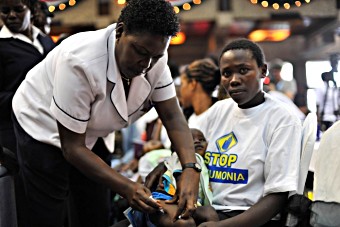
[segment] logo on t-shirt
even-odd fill
[[[227,152],[236,145],[237,145],[238,141],[236,137],[233,132],[232,132],[217,139],[215,143],[219,152],[206,151],[205,156],[205,162],[208,166],[209,172],[210,182],[222,183],[241,184],[247,184],[248,180],[248,169],[243,169],[233,168],[232,166],[237,162],[238,158],[238,154]]]
[[[216,144],[219,151],[223,153],[226,152],[236,145],[238,141],[233,132],[232,132],[228,134],[223,136],[216,140]]]

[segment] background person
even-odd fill
[[[283,61],[280,59],[275,59],[271,62],[269,72],[270,73],[271,81],[274,85],[275,86],[275,90],[281,92],[286,95],[286,96],[292,100],[294,100],[295,96],[297,92],[297,86],[296,82],[294,78],[290,81],[286,80],[283,79],[281,74],[283,65]]]
[[[18,166],[16,154],[16,139],[11,118],[12,107],[11,106],[14,94],[30,69],[41,61],[47,54],[55,46],[51,38],[43,34],[39,29],[32,25],[33,7],[34,1],[26,0],[0,0],[0,15],[3,25],[0,31],[0,161],[14,176],[16,196],[16,204],[18,216],[18,224],[22,227],[22,205],[24,205],[22,187],[17,176]]]
[[[48,10],[48,6],[46,2],[39,0],[37,1],[36,2],[34,8],[34,13],[33,24],[37,27],[44,33],[49,36],[51,29],[52,18],[54,17],[54,13],[53,13]]]
[[[117,23],[97,31],[79,33],[67,38],[52,51],[45,60],[30,71],[14,96],[13,103],[15,131],[18,139],[18,151],[22,176],[29,201],[29,213],[27,222],[28,226],[62,226],[66,210],[64,206],[74,182],[69,176],[70,171],[79,171],[87,177],[101,184],[105,184],[115,192],[127,199],[133,208],[147,212],[155,212],[160,206],[149,198],[151,192],[144,186],[129,180],[115,171],[90,150],[98,138],[127,126],[135,121],[154,105],[163,123],[183,165],[196,162],[191,134],[176,98],[175,90],[167,62],[167,50],[170,40],[179,30],[178,20],[171,4],[164,0],[131,0],[122,10]],[[199,173],[194,168],[186,168],[183,172],[178,192],[179,198],[178,214],[188,218],[195,209],[194,205],[196,201],[198,190]],[[99,226],[86,222],[92,214],[81,214],[78,220],[81,226]],[[191,185],[185,184],[190,180]],[[99,208],[93,207],[92,211]]]
[[[338,69],[338,62],[339,58],[337,54],[330,55],[330,59],[331,71],[322,73],[321,78],[322,76],[323,83],[320,87],[316,88],[316,93],[317,111],[318,119],[321,131],[325,131],[340,118],[339,108],[340,102],[340,94],[338,86],[336,81],[334,75],[337,75]]]
[[[181,75],[180,96],[180,102],[183,109],[187,109],[192,107],[193,113],[189,116],[188,121],[189,127],[198,127],[204,117],[206,110],[210,108],[217,100],[217,98],[211,96],[213,92],[219,84],[221,80],[221,77],[218,68],[214,62],[209,57],[204,59],[196,60],[189,64]]]
[[[32,26],[32,21],[33,1],[27,0],[0,0],[0,16],[4,24],[0,32],[0,110],[0,145],[9,149],[15,153],[16,142],[11,119],[11,105],[14,94],[30,69],[42,60],[55,45],[51,39],[42,33],[34,26]]]
[[[316,152],[314,176],[314,180],[313,195],[314,193],[313,203],[311,209],[311,217],[310,222],[311,226],[315,227],[336,226],[340,226],[340,221],[339,217],[340,211],[340,197],[339,193],[340,189],[340,149],[339,151],[340,143],[340,122],[337,122],[329,128],[324,134],[321,139],[319,148]]]

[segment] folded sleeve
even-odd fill
[[[176,96],[175,86],[174,85],[173,78],[172,78],[170,70],[167,64],[167,56],[164,56],[154,67],[149,73],[153,73],[153,77],[158,79],[153,93],[152,96],[152,100],[156,102],[164,101],[174,97]]]

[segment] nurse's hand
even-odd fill
[[[178,204],[178,208],[175,216],[173,221],[177,220],[178,219],[186,219],[192,215],[197,207],[196,206],[198,195],[199,181],[200,173],[191,168],[187,168],[185,169],[184,169],[181,175],[177,190],[176,191],[177,196],[176,197],[175,195],[173,200],[167,201],[167,203],[172,203],[177,202]]]
[[[153,213],[159,210],[162,207],[156,201],[151,198],[151,194],[150,190],[141,184],[133,182],[131,182],[128,188],[128,190],[125,197],[128,201],[131,207],[137,210],[148,213]]]

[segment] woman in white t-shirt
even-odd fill
[[[207,111],[205,119],[200,129],[205,134],[208,141],[208,147],[205,154],[205,162],[208,167],[213,196],[212,206],[216,209],[220,218],[219,222],[201,224],[200,227],[207,226],[219,227],[226,226],[266,226],[275,227],[280,226],[280,221],[273,220],[285,206],[288,198],[288,192],[297,190],[301,144],[301,121],[279,101],[262,91],[262,79],[266,76],[267,66],[264,62],[264,56],[260,47],[252,41],[245,39],[237,39],[226,45],[219,60],[219,65],[222,77],[222,83],[228,92],[231,98],[217,102]]]

